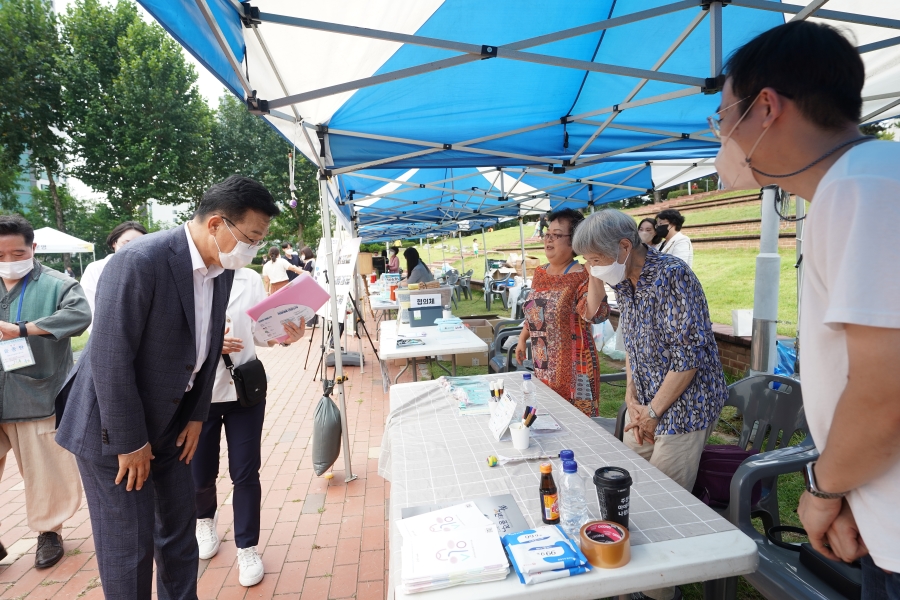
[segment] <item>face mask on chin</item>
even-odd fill
[[[248,243],[237,240],[226,223],[226,227],[237,242],[233,250],[227,253],[222,252],[214,235],[212,236],[217,247],[220,264],[226,269],[235,270],[245,267],[251,263],[258,250],[251,247]]]
[[[734,132],[752,108],[755,99],[731,130],[728,135],[721,138],[721,146],[714,163],[723,189],[728,190],[758,189],[762,187],[762,183],[758,182],[753,171],[750,167],[752,155],[769,128],[764,129],[753,145],[749,154],[745,156],[743,151],[738,143],[732,139]]]
[[[34,266],[33,257],[25,260],[10,262],[0,262],[0,277],[11,280],[20,279],[24,277],[33,270]]]

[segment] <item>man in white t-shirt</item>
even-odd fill
[[[802,284],[800,344],[804,403],[807,421],[821,457],[806,468],[809,481],[798,511],[813,547],[827,556],[848,561],[863,557],[863,598],[900,598],[900,431],[900,248],[895,231],[900,219],[900,143],[873,140],[859,132],[864,65],[852,43],[826,25],[795,21],[765,32],[737,51],[729,61],[720,108],[709,124],[723,141],[715,164],[725,186],[738,189],[775,185],[812,202],[804,230],[804,278]]]

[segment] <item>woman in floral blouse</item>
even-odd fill
[[[591,332],[591,324],[602,322],[609,315],[603,283],[588,276],[586,269],[576,259],[572,247],[572,236],[578,225],[585,217],[571,208],[551,213],[548,217],[548,231],[543,238],[545,252],[549,263],[537,268],[532,283],[532,294],[525,306],[525,321],[516,351],[517,359],[520,363],[525,359],[526,341],[531,338],[534,368],[537,377],[589,417],[599,416],[599,360]]]
[[[709,434],[713,431],[728,392],[713,333],[706,300],[701,284],[686,263],[669,255],[661,254],[641,242],[633,218],[616,210],[607,209],[590,216],[578,229],[573,243],[575,250],[584,256],[593,274],[614,288],[620,312],[619,331],[624,334],[627,380],[626,393],[627,411],[625,443],[690,492],[695,480],[700,456]]]

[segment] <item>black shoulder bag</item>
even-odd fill
[[[267,376],[262,362],[256,358],[238,367],[235,367],[228,354],[223,354],[222,357],[226,367],[230,371],[234,384],[238,400],[241,406],[250,407],[254,406],[265,400],[267,391]]]

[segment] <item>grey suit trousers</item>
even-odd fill
[[[181,450],[175,446],[176,431],[164,436],[152,450],[155,457],[151,462],[151,474],[140,490],[126,491],[126,480],[115,486],[118,464],[117,456],[105,456],[97,458],[76,457],[88,503],[104,595],[107,600],[150,600],[154,556],[157,568],[157,593],[159,600],[188,600],[197,598],[198,548],[195,535],[196,519],[194,486],[190,466],[178,460]]]

